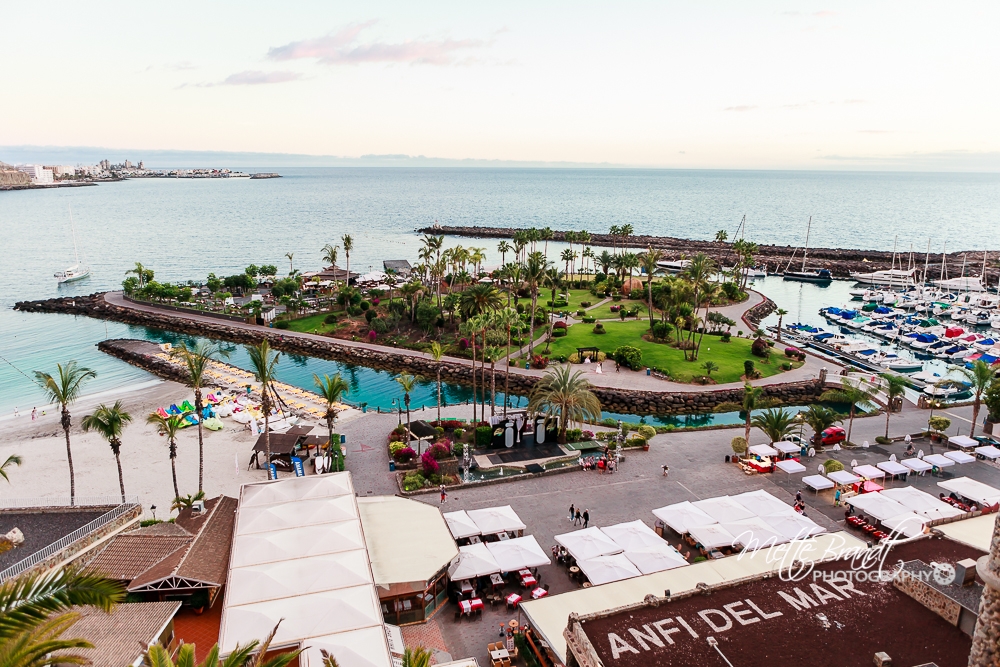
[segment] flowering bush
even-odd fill
[[[548,362],[548,358],[537,354],[531,358],[531,367],[537,369],[546,369]]]
[[[440,445],[442,447],[446,449],[449,454],[453,451],[453,444],[451,440],[447,438],[442,437],[437,440],[434,444],[436,446]]]
[[[438,442],[431,447],[429,451],[435,460],[439,460],[450,457],[451,453],[450,447],[440,442]]]
[[[370,330],[368,334],[369,343],[370,342],[374,343],[375,342],[377,338],[377,334],[374,330]]]
[[[416,456],[416,452],[408,445],[393,454],[393,458],[400,463],[406,463],[412,460]]]
[[[583,430],[581,436],[584,441],[592,441],[595,439],[595,435],[593,431],[587,430]]]
[[[422,469],[425,475],[429,475],[436,474],[439,470],[439,465],[433,454],[432,450],[427,450],[420,456]]]
[[[394,456],[398,452],[408,446],[405,443],[400,441],[391,441],[389,445],[390,454]]]
[[[553,325],[554,330],[555,329],[566,329],[567,325],[565,321],[556,321]]]
[[[469,348],[470,344],[468,339],[463,337],[459,341],[459,348],[464,351],[465,350]]]
[[[378,306],[380,302],[380,299],[377,297],[371,299],[371,304],[374,306]]]

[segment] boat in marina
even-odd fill
[[[903,288],[912,287],[916,285],[916,269],[905,270],[901,269],[890,269],[866,273],[854,272],[850,273],[851,279],[860,284],[867,285]]]
[[[59,285],[78,281],[88,277],[90,274],[90,270],[89,266],[82,265],[80,261],[77,241],[75,231],[75,225],[73,221],[71,208],[70,206],[69,212],[73,244],[76,263],[62,271],[57,272],[53,275]]]
[[[686,270],[692,263],[690,259],[680,259],[678,260],[662,260],[656,263],[661,269],[670,273],[678,273]]]
[[[832,283],[833,276],[829,270],[824,268],[807,268],[806,263],[807,263],[808,241],[811,228],[811,215],[807,227],[806,239],[803,249],[803,257],[801,270],[795,271],[790,270],[791,263],[794,259],[795,252],[794,252],[783,274],[783,280],[790,281],[813,283],[823,287],[828,286]]]
[[[945,290],[959,292],[985,292],[986,288],[983,284],[980,276],[962,276],[957,278],[933,280],[932,283],[936,286]]]

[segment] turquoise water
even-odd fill
[[[610,224],[632,224],[636,232],[710,239],[721,227],[732,231],[746,212],[750,239],[795,245],[801,243],[805,218],[813,214],[812,245],[890,248],[897,233],[902,247],[924,248],[930,235],[938,246],[947,230],[962,229],[964,233],[949,239],[949,249],[997,246],[994,221],[1000,218],[1000,176],[973,174],[859,174],[855,173],[623,170],[314,168],[280,170],[286,177],[272,180],[139,180],[57,191],[0,192],[0,228],[3,234],[0,273],[0,416],[41,403],[41,394],[29,379],[33,370],[53,370],[56,362],[74,359],[99,373],[87,387],[89,394],[150,379],[146,373],[96,351],[95,344],[108,337],[163,338],[162,334],[134,327],[69,316],[14,313],[14,301],[93,292],[117,287],[136,260],[155,270],[157,280],[177,281],[239,271],[248,264],[273,264],[287,272],[289,251],[296,269],[318,268],[321,246],[351,232],[355,240],[351,269],[380,269],[382,259],[416,259],[419,238],[412,229],[438,221],[448,224],[606,230]],[[351,400],[388,408],[399,394],[389,374],[322,361],[285,359],[280,372],[287,381],[310,387],[312,372],[343,372],[352,382]],[[825,289],[767,279],[762,289],[804,321],[822,305],[841,304],[839,283]],[[59,289],[51,275],[74,262],[68,208],[72,207],[82,257],[93,268],[91,278]],[[490,262],[497,263],[496,241],[449,238],[449,244],[486,247]],[[416,405],[436,402],[429,382],[413,397]],[[448,387],[448,402],[468,400],[467,389]],[[553,243],[548,252],[554,257],[562,248]]]

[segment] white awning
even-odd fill
[[[756,515],[734,499],[728,496],[720,496],[722,497],[711,498],[694,502],[693,505],[713,518],[716,522],[731,521],[737,521],[755,516]]]
[[[340,667],[385,667],[392,664],[390,654],[384,643],[379,641],[379,633],[384,634],[381,628],[368,628],[349,632],[310,639],[307,647],[298,660],[303,667],[322,667],[326,664],[323,660],[321,650],[333,655]]]
[[[938,482],[938,486],[981,504],[993,505],[1000,501],[1000,489],[995,488],[967,477],[962,477],[940,482]]]
[[[622,548],[607,536],[597,527],[590,527],[582,530],[555,536],[555,541],[564,547],[577,561],[590,559],[605,555],[610,555],[622,552]]]
[[[877,464],[877,467],[890,475],[897,475],[906,474],[910,472],[909,468],[901,464],[894,461],[885,461]]]
[[[885,489],[881,494],[894,500],[909,509],[929,519],[949,518],[963,514],[960,510],[942,501],[933,495],[909,486],[904,486],[899,488]]]
[[[788,542],[790,539],[773,528],[766,520],[759,517],[739,521],[719,524],[734,536],[736,542],[741,545],[749,551],[754,551],[758,549]]]
[[[691,527],[690,532],[691,536],[706,549],[720,548],[733,546],[736,540],[733,535],[719,524],[710,524],[708,525]]]
[[[784,441],[780,441],[773,444],[772,446],[782,454],[786,454],[799,453],[801,450],[801,445],[792,442]]]
[[[882,520],[883,525],[889,529],[898,533],[906,537],[913,537],[922,533],[925,525],[928,519],[913,512],[908,512],[888,519]]]
[[[624,556],[635,565],[642,574],[649,574],[685,566],[689,564],[677,550],[661,539],[661,545],[651,546],[625,551]]]
[[[665,544],[665,541],[650,528],[639,519],[631,522],[621,523],[599,529],[607,536],[624,550],[643,549],[647,547],[655,547]]]
[[[689,532],[690,527],[697,525],[704,525],[715,523],[717,521],[689,501],[683,502],[652,510],[654,516],[679,534],[684,534]]]
[[[267,533],[235,536],[233,543],[230,566],[234,568],[340,552],[366,548],[359,522],[341,522],[330,525],[318,525],[295,528]]]
[[[584,560],[578,560],[577,564],[593,586],[636,577],[642,574],[634,564],[622,554],[600,556]]]
[[[444,513],[443,516],[455,540],[482,534],[480,529],[464,510],[454,512]]]
[[[523,530],[527,528],[509,504],[508,505],[477,510],[468,510],[468,515],[484,535],[495,534],[502,532]]]
[[[550,564],[550,559],[538,544],[534,536],[527,536],[519,538],[488,543],[486,546],[499,566],[502,572],[511,572],[526,568],[536,567]]]
[[[949,444],[962,449],[969,449],[978,447],[981,443],[971,437],[963,435],[958,435],[952,436],[948,439]]]
[[[976,457],[963,451],[947,451],[943,455],[959,464],[964,464],[971,463],[976,461]]]
[[[785,472],[791,474],[795,474],[804,472],[808,469],[799,462],[793,459],[786,459],[775,463],[776,467]]]
[[[779,453],[779,451],[767,444],[753,445],[749,448],[749,452],[755,455],[763,457],[776,457]]]
[[[923,461],[939,468],[949,467],[955,465],[954,461],[947,457],[939,454],[932,454],[924,457]]]
[[[732,497],[733,500],[737,502],[758,517],[783,513],[794,513],[794,509],[766,491],[759,488],[759,490],[743,493]]]
[[[845,485],[854,484],[862,479],[858,476],[843,470],[831,472],[826,476],[835,483],[839,485]]]
[[[786,537],[789,540],[799,540],[825,532],[827,531],[815,522],[808,518],[797,513],[790,515],[775,515],[762,517],[769,526],[775,531]]]
[[[915,472],[925,472],[930,470],[934,467],[930,464],[926,463],[922,460],[917,458],[903,459],[900,463]]]
[[[866,479],[881,479],[885,477],[885,471],[877,467],[868,464],[864,465],[853,467],[853,472],[858,475]]]
[[[988,445],[986,446],[977,447],[975,450],[976,453],[986,458],[991,459],[995,459],[1000,458],[1000,449],[993,446]]]
[[[907,513],[908,509],[900,503],[880,493],[866,493],[847,498],[846,502],[861,511],[881,521],[887,519]]]
[[[363,549],[340,553],[243,567],[233,569],[228,580],[227,605],[243,605],[293,597],[317,591],[327,591],[369,584],[373,581],[367,557]]]
[[[821,490],[830,489],[835,486],[834,482],[827,478],[821,475],[812,475],[810,476],[806,476],[801,479],[803,483],[817,491]]]
[[[458,555],[453,559],[448,569],[448,577],[454,581],[459,581],[501,572],[501,568],[485,544],[480,543],[460,547]]]
[[[375,584],[383,585],[416,582],[430,582],[457,554],[457,547],[438,508],[419,501],[393,496],[359,497],[357,501]]]

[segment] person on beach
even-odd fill
[[[12,415],[16,418],[20,416],[19,409],[16,405],[14,408],[14,415]]]
[[[31,420],[34,421],[37,419],[37,408],[33,407],[31,414]]]

